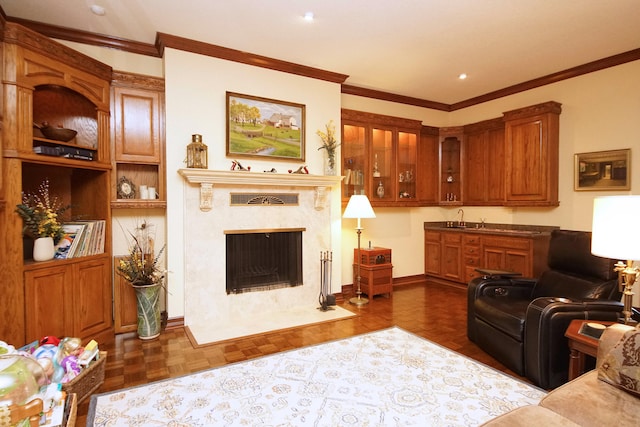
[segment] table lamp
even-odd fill
[[[366,195],[352,195],[343,214],[343,218],[357,218],[357,225],[356,229],[357,235],[357,250],[358,258],[356,263],[357,267],[357,274],[356,278],[357,284],[356,297],[350,299],[349,303],[359,306],[364,305],[368,303],[368,299],[362,298],[360,266],[361,262],[361,234],[362,230],[361,223],[361,218],[375,218],[376,216]]]
[[[624,310],[623,311],[625,324],[631,323],[633,295],[633,286],[640,273],[638,266],[634,266],[634,260],[640,260],[640,226],[638,222],[638,214],[640,210],[640,196],[609,196],[605,197],[595,197],[594,203],[591,252],[595,255],[620,260],[616,265],[615,269],[618,273],[618,280],[619,288],[623,293]]]

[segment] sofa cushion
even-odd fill
[[[635,328],[625,332],[623,336],[612,349],[598,360],[598,378],[621,389],[640,397],[640,329]]]
[[[529,427],[533,425],[549,427],[575,427],[579,425],[544,407],[530,405],[521,407],[493,419],[481,425],[481,427]]]
[[[637,426],[637,416],[640,400],[636,397],[598,379],[598,370],[593,370],[554,390],[541,400],[540,405],[569,419],[582,426],[595,426],[599,427],[607,425],[626,426]]]

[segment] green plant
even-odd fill
[[[33,193],[22,193],[22,203],[16,206],[16,211],[22,218],[24,223],[23,234],[32,238],[52,237],[56,245],[64,235],[64,231],[62,228],[62,216],[69,206],[63,206],[62,202],[55,196],[51,196],[50,191],[49,180],[45,179],[38,188],[37,192]]]

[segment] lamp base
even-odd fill
[[[349,300],[349,303],[359,306],[365,305],[369,303],[369,301],[367,298],[363,298],[359,295],[356,297],[354,297]]]

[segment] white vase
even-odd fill
[[[47,261],[53,259],[55,254],[55,249],[53,239],[52,237],[41,237],[34,240],[33,255],[33,261]]]

